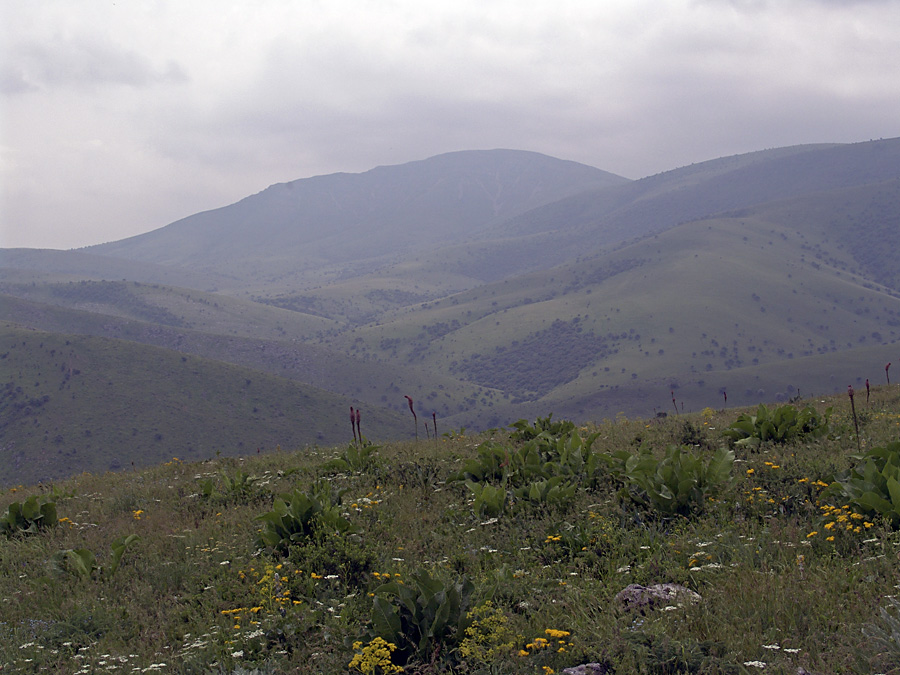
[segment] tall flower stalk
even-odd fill
[[[856,433],[856,438],[858,449],[858,451],[861,455],[861,446],[857,416],[855,409],[854,398],[854,391],[852,385],[848,385],[848,394],[850,401],[851,405],[851,409]]]
[[[407,399],[409,408],[414,418],[415,430],[415,439],[418,440],[418,429],[417,416],[414,409],[413,400],[410,396],[406,395],[403,397]]]

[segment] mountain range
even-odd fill
[[[889,378],[888,362],[900,360],[900,271],[900,138],[851,144],[802,145],[716,159],[636,180],[536,153],[508,150],[458,152],[358,174],[335,174],[276,184],[233,205],[191,216],[143,235],[77,250],[0,249],[0,451],[6,471],[0,485],[159,461],[173,456],[347,441],[346,416],[350,405],[363,411],[372,438],[429,436],[420,420],[437,421],[437,432],[505,425],[521,417],[553,414],[583,420],[752,404],[844,390]],[[404,396],[412,396],[420,419],[415,426]]]

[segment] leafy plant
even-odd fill
[[[58,521],[57,516],[56,501],[52,498],[43,495],[40,499],[35,494],[22,502],[14,502],[10,504],[5,514],[0,517],[0,532],[8,537],[18,534],[34,534],[57,525]]]
[[[513,490],[514,496],[518,499],[540,504],[562,504],[567,503],[573,499],[576,489],[575,485],[567,481],[561,476],[554,476]]]
[[[545,418],[536,418],[533,424],[522,418],[510,426],[516,430],[509,435],[512,440],[530,440],[542,434],[548,435],[552,437],[557,437],[572,432],[575,428],[575,424],[568,420],[552,421],[553,414],[552,412]]]
[[[63,572],[70,571],[86,579],[91,578],[96,574],[101,577],[112,578],[119,568],[124,551],[133,543],[140,540],[139,536],[135,534],[118,537],[111,545],[112,553],[109,565],[105,567],[97,564],[96,557],[93,552],[86,548],[74,549],[67,549],[56,553],[51,561],[54,568],[58,571]]]
[[[737,446],[756,447],[768,442],[783,444],[799,438],[821,438],[829,433],[829,421],[832,411],[830,406],[821,416],[812,405],[800,410],[789,404],[770,410],[764,404],[760,404],[755,415],[747,413],[740,415],[736,421],[723,431],[724,436],[733,440]]]
[[[859,461],[856,466],[839,475],[822,496],[836,497],[865,514],[875,514],[889,520],[894,527],[900,526],[900,441],[894,441],[883,447],[872,448],[863,455],[853,456]]]
[[[200,493],[202,497],[210,501],[231,502],[248,502],[261,496],[263,492],[258,483],[261,479],[257,476],[250,475],[238,470],[232,477],[223,470],[217,480],[213,478],[208,478],[200,481]]]
[[[476,515],[480,517],[495,517],[500,515],[506,510],[507,490],[502,487],[498,487],[488,484],[477,483],[472,481],[467,481],[466,485],[473,493],[475,497],[473,505],[473,510]]]
[[[285,551],[293,544],[314,540],[322,541],[327,533],[347,534],[357,530],[342,514],[339,507],[342,493],[331,491],[327,485],[321,484],[314,489],[312,494],[306,494],[298,488],[289,494],[283,494],[276,498],[273,505],[273,510],[257,517],[263,524],[256,543],[261,547]]]
[[[658,460],[646,449],[628,458],[625,462],[623,475],[627,493],[634,501],[669,515],[685,515],[702,509],[706,502],[733,484],[732,469],[735,456],[733,451],[720,447],[708,462],[678,446],[670,446],[663,459]]]
[[[592,444],[599,435],[595,433],[583,438],[574,426],[558,436],[543,431],[516,448],[509,448],[493,441],[482,443],[476,450],[478,456],[465,462],[461,471],[450,480],[466,480],[478,482],[496,482],[503,486],[511,485],[520,487],[556,476],[566,477],[575,481],[593,479],[602,463],[602,458],[592,450]]]
[[[423,660],[433,655],[437,651],[455,646],[464,638],[466,629],[471,621],[467,614],[475,588],[471,581],[464,577],[457,581],[447,581],[432,577],[426,570],[420,569],[402,583],[395,580],[382,585],[375,589],[371,617],[371,637],[381,637],[387,642],[397,645],[397,655],[402,665],[413,657]]]
[[[360,446],[351,443],[340,456],[333,459],[328,462],[323,466],[323,470],[335,472],[362,472],[367,470],[374,465],[376,459],[375,454],[379,446],[364,444]]]

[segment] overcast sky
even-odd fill
[[[767,148],[811,142],[852,142],[900,135],[900,2],[889,0],[370,0],[118,0],[0,0],[0,247],[69,248],[110,241],[145,232],[197,212],[229,204],[277,182],[340,171],[356,172],[464,149],[509,148],[532,150],[635,178],[717,157]]]

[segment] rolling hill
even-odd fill
[[[352,438],[346,422],[348,405],[360,405],[354,400],[250,369],[123,340],[43,332],[6,322],[0,325],[0,360],[6,380],[0,391],[0,444],[3,454],[0,485],[49,481],[84,471],[100,473],[162,463],[173,458],[202,459],[251,453],[255,448],[271,452],[279,445],[289,448],[340,443]],[[367,405],[361,425],[366,435],[375,438],[397,438],[400,416]]]
[[[133,364],[147,365],[140,351],[160,349],[277,378],[278,386],[301,386],[326,409],[347,407],[329,396],[343,396],[384,411],[385,434],[395,437],[411,433],[404,395],[412,395],[422,413],[435,412],[446,428],[501,426],[519,418],[554,413],[584,420],[724,405],[742,405],[845,390],[847,385],[883,381],[885,363],[900,359],[900,276],[894,263],[900,253],[900,138],[862,143],[797,146],[722,158],[631,181],[592,168],[531,153],[511,151],[461,152],[359,174],[335,174],[275,185],[234,205],[192,216],[145,235],[76,251],[0,250],[0,308],[16,328],[95,336],[134,348]],[[0,362],[5,381],[21,387],[20,377]],[[38,434],[12,440],[39,444]]]

